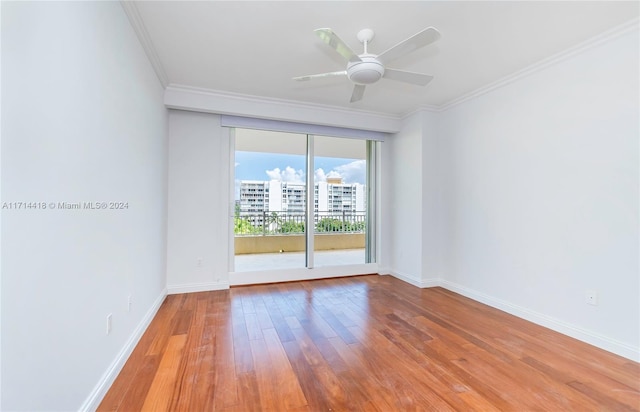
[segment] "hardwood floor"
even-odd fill
[[[230,290],[168,296],[148,329],[101,404],[98,411],[166,411],[410,411],[414,410],[461,411],[640,411],[640,365],[440,288],[420,289],[389,276],[369,275],[349,278],[239,287]]]

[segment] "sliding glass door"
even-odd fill
[[[235,167],[234,226],[235,272],[255,271],[306,267],[305,224],[307,206],[306,201],[306,135],[260,131],[245,129],[235,129]]]
[[[367,176],[366,141],[322,136],[314,136],[314,199],[313,212],[315,233],[314,238],[314,267],[340,265],[363,264],[367,261],[365,251],[367,205]]]
[[[235,150],[234,155],[234,272],[253,272],[286,269],[307,268],[374,263],[372,235],[374,226],[371,206],[375,203],[371,185],[375,176],[370,149],[376,143],[364,140],[244,129],[236,128],[233,133]]]

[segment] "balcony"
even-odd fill
[[[288,212],[262,212],[256,213],[238,212],[234,220],[235,225],[235,261],[236,271],[279,269],[305,266],[305,214]],[[315,266],[358,264],[365,263],[365,244],[366,212],[343,211],[341,212],[315,212],[314,217],[314,256]]]
[[[267,253],[245,254],[235,256],[235,272],[243,272],[269,270],[278,269],[305,268],[305,252],[284,252],[282,253]],[[361,264],[365,262],[365,247],[357,249],[337,250],[316,250],[314,254],[314,267]]]

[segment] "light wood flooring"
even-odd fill
[[[640,411],[640,365],[440,288],[420,289],[389,276],[370,275],[345,278],[240,287],[229,290],[168,296],[158,313],[99,407],[101,411],[292,411]]]

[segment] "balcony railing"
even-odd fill
[[[282,235],[297,235],[305,233],[305,213],[280,212],[270,211],[272,212],[237,212],[234,221],[234,232],[236,236]],[[314,230],[316,234],[329,233],[364,233],[366,228],[366,211],[343,211],[341,212],[315,212],[314,217]]]

